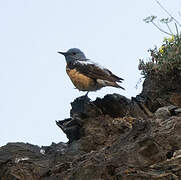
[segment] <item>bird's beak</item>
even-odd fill
[[[58,52],[58,53],[63,55],[66,56],[68,54],[65,52]]]

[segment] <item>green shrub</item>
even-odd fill
[[[156,73],[162,75],[176,71],[181,71],[181,35],[179,32],[178,27],[181,28],[181,25],[179,21],[171,15],[165,7],[158,1],[156,1],[162,10],[166,12],[169,17],[160,19],[161,20],[157,19],[157,16],[151,15],[144,19],[145,23],[150,23],[154,26],[160,31],[170,36],[168,37],[170,38],[164,38],[162,46],[159,48],[156,47],[156,45],[153,49],[149,49],[150,55],[151,53],[151,58],[149,58],[145,61],[142,59],[139,60],[139,65],[138,67],[140,71],[141,69],[141,74],[145,77],[149,76],[152,73]],[[160,23],[162,23],[162,26],[160,26]],[[173,24],[175,28],[173,30]]]
[[[143,59],[140,59],[139,61],[139,65],[138,67],[140,71],[141,69],[141,74],[145,77],[146,77],[152,73],[152,72],[160,74],[170,73],[172,71],[176,70],[180,70],[181,72],[181,35],[173,35],[169,38],[164,38],[164,40],[162,46],[158,49],[155,45],[155,48],[154,49],[150,49],[149,51],[151,55],[151,58],[147,59],[146,63]]]

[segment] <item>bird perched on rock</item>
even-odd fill
[[[75,87],[81,91],[87,91],[87,95],[89,91],[95,91],[101,89],[101,88],[106,86],[110,86],[123,89],[124,91],[124,88],[120,86],[117,82],[120,83],[124,80],[123,79],[113,74],[112,72],[105,68],[100,66],[87,58],[81,50],[77,48],[74,48],[70,49],[66,52],[57,52],[65,56],[66,62],[67,63],[66,67],[66,71],[71,80]]]

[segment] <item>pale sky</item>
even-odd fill
[[[86,93],[80,92],[74,88],[65,71],[65,61],[64,57],[58,54],[57,51],[65,51],[72,47],[80,48],[88,58],[104,66],[117,75],[125,79],[122,85],[127,91],[119,89],[108,87],[98,91],[89,93],[89,97],[94,100],[98,97],[102,97],[109,93],[117,93],[127,97],[136,96],[141,90],[141,86],[137,89],[134,87],[141,76],[137,68],[139,58],[147,58],[150,54],[146,51],[156,45],[160,46],[163,39],[166,35],[160,32],[150,24],[145,24],[142,20],[146,17],[153,14],[165,18],[165,14],[154,0],[139,0],[135,1],[129,0],[125,1],[117,0],[75,0],[0,0],[0,47],[1,51],[0,56],[0,118],[1,122],[0,131],[0,146],[4,145],[8,142],[26,142],[39,145],[49,145],[53,142],[57,143],[61,141],[66,142],[66,137],[56,125],[55,120],[62,120],[69,117],[70,103],[76,98]],[[178,15],[181,5],[180,0],[159,0],[173,15],[181,19]]]

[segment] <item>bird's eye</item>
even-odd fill
[[[76,55],[76,53],[74,52],[71,54]]]

